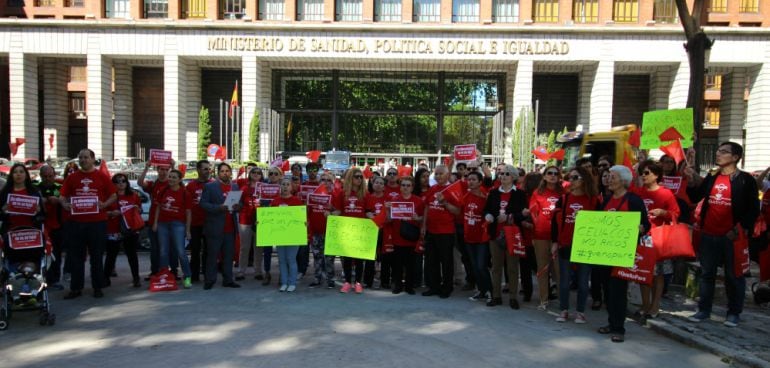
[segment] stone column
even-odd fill
[[[744,160],[745,170],[749,171],[765,169],[770,165],[770,131],[770,124],[766,123],[770,120],[770,63],[765,63],[751,69],[749,74],[751,77],[752,82],[749,88],[749,94],[748,107],[746,117],[746,139]]]
[[[41,154],[39,142],[38,93],[38,58],[18,51],[23,49],[22,45],[14,40],[21,40],[21,35],[12,36],[11,44],[18,43],[17,47],[11,46],[10,50],[15,50],[9,54],[9,88],[10,110],[10,142],[14,142],[18,138],[24,138],[26,142],[19,147],[16,155],[10,159],[40,158]]]
[[[112,67],[111,60],[99,53],[89,52],[87,56],[87,79],[86,106],[88,118],[87,128],[88,132],[87,143],[88,147],[95,152],[96,156],[108,160],[112,160],[114,155],[113,146],[112,95]],[[92,43],[97,41],[91,39]]]
[[[184,60],[174,53],[167,53],[164,57],[164,123],[163,127],[164,135],[164,149],[169,150],[173,152],[173,157],[178,161],[186,157],[185,132],[186,123],[185,125],[186,78]]]
[[[184,145],[186,148],[186,160],[198,160],[198,117],[202,106],[201,101],[202,90],[201,79],[201,68],[191,61],[185,62],[186,93],[186,105],[179,104],[186,107],[185,120],[186,130],[184,133],[186,142]]]
[[[672,82],[669,94],[668,109],[680,109],[686,107],[689,89],[689,84],[690,70],[688,62],[685,60],[672,68],[671,73]]]
[[[594,132],[609,131],[612,126],[612,116],[614,81],[614,61],[599,61],[594,70],[592,80],[587,81],[590,85],[590,98],[588,110],[588,122],[587,131]]]
[[[115,118],[114,125],[114,153],[116,157],[127,157],[132,156],[132,149],[131,145],[133,133],[133,91],[132,68],[125,62],[114,62],[115,74],[115,83],[114,106],[113,104]]]
[[[55,157],[63,157],[67,155],[67,140],[69,123],[67,83],[68,65],[62,64],[53,59],[50,59],[43,63],[44,105],[43,132],[43,146],[44,158]],[[50,139],[52,135],[53,139],[53,147],[51,147]]]
[[[718,142],[731,141],[743,144],[743,131],[746,120],[746,102],[744,98],[746,83],[746,72],[744,68],[735,68],[730,73],[722,75],[722,81],[720,105],[719,133],[718,138]]]

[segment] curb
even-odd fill
[[[712,353],[723,358],[723,360],[733,365],[737,365],[752,368],[770,368],[770,362],[758,358],[750,353],[744,352],[740,352],[730,349],[680,328],[661,320],[648,320],[647,324],[651,330],[684,344],[690,346]]]

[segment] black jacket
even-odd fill
[[[759,214],[759,208],[758,190],[756,182],[751,174],[738,170],[731,178],[731,203],[733,222],[733,226],[740,223],[745,230],[752,231],[756,220]],[[708,198],[715,183],[718,173],[710,173],[697,188],[697,190],[690,192],[693,204],[704,199],[700,215],[702,227],[709,208]]]
[[[524,192],[513,187],[511,191],[511,196],[508,204],[506,208],[505,213],[511,216],[515,224],[520,225],[522,220],[525,218],[522,213],[522,210],[527,207],[526,204],[526,198]],[[496,218],[500,213],[501,190],[495,189],[489,192],[484,210],[484,217],[489,214]],[[488,233],[491,239],[495,239],[498,233],[497,222],[495,219],[488,227]]]

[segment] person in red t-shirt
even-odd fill
[[[314,261],[314,274],[315,280],[308,286],[313,287],[319,287],[324,277],[327,283],[327,288],[331,289],[335,287],[334,278],[334,256],[324,256],[327,217],[333,210],[331,193],[334,193],[334,175],[330,173],[323,173],[320,178],[320,185],[323,187],[316,192],[308,195],[308,228],[311,239],[310,246]]]
[[[5,244],[9,244],[8,235],[8,231],[21,227],[35,227],[39,229],[45,218],[45,209],[40,191],[32,184],[28,171],[23,164],[17,163],[12,166],[10,170],[10,179],[0,191],[0,220],[2,223],[1,233]],[[16,263],[24,261],[32,261],[36,263],[39,259],[39,249],[31,251],[14,250],[6,255],[12,263]],[[35,213],[28,214],[14,211],[14,209],[9,202],[9,195],[21,196],[31,209],[34,202],[36,207]]]
[[[139,243],[139,236],[138,232],[127,230],[122,232],[123,211],[136,211],[141,214],[141,200],[138,194],[130,187],[127,176],[119,172],[112,177],[112,182],[116,189],[118,198],[116,202],[107,209],[108,220],[107,227],[107,233],[106,254],[104,264],[104,270],[105,286],[111,285],[110,278],[115,269],[115,263],[122,244],[132,275],[132,283],[133,287],[141,287],[138,268],[138,260],[137,251]]]
[[[414,261],[413,259],[418,240],[405,239],[402,235],[403,226],[410,226],[417,231],[413,232],[419,236],[419,229],[422,224],[422,215],[424,212],[424,206],[422,200],[412,193],[415,183],[415,179],[410,176],[404,176],[399,179],[399,184],[401,189],[399,197],[393,202],[386,202],[385,206],[382,210],[388,211],[387,215],[390,222],[387,226],[390,230],[391,238],[391,244],[384,245],[386,254],[391,254],[393,273],[393,285],[392,294],[398,294],[404,291],[411,295],[415,295],[414,286]],[[395,219],[391,218],[392,203],[409,202],[413,208],[411,215],[411,220]]]
[[[172,167],[165,165],[160,165],[156,167],[157,177],[155,181],[149,180],[145,180],[147,172],[151,166],[150,161],[147,161],[144,169],[137,180],[138,185],[149,195],[152,200],[148,216],[148,223],[150,228],[148,232],[151,247],[150,252],[150,266],[151,274],[155,274],[159,269],[158,261],[159,259],[159,245],[157,236],[157,232],[153,231],[151,226],[155,221],[155,217],[157,205],[154,199],[157,195],[167,187],[168,183],[168,173]],[[175,261],[176,257],[172,254],[171,268],[175,272],[177,262]]]
[[[168,186],[154,199],[157,204],[153,230],[157,231],[160,250],[159,269],[163,269],[169,266],[170,249],[173,247],[183,269],[183,286],[188,290],[191,286],[191,272],[185,249],[185,243],[191,239],[191,214],[192,200],[187,194],[181,182],[182,174],[179,170],[170,170],[168,177]]]
[[[567,178],[570,183],[569,192],[560,198],[554,210],[551,233],[552,253],[558,252],[559,273],[560,277],[559,284],[559,293],[560,313],[556,320],[558,322],[566,322],[569,317],[569,309],[571,270],[576,269],[575,275],[577,279],[578,293],[576,301],[576,310],[575,323],[581,324],[586,323],[585,308],[589,291],[589,280],[591,273],[591,265],[571,262],[570,257],[576,217],[578,212],[584,210],[594,211],[598,208],[600,201],[595,176],[585,168],[578,166],[569,172]]]
[[[398,173],[396,167],[392,167],[387,170],[385,177],[384,177],[386,181],[384,189],[385,196],[386,196],[388,201],[393,201],[399,197],[400,193],[400,188],[398,182]]]
[[[454,216],[446,207],[446,201],[441,193],[450,185],[449,180],[450,174],[448,168],[443,165],[437,165],[433,173],[437,184],[430,188],[425,195],[425,213],[423,217],[425,224],[422,229],[425,241],[425,264],[427,280],[429,289],[421,294],[425,296],[437,295],[443,298],[448,298],[453,290],[454,264],[454,239],[455,235]]]
[[[299,245],[291,246],[277,246],[278,260],[278,264],[280,272],[280,292],[294,292],[296,288],[298,270],[297,261],[297,253]],[[284,206],[301,206],[305,204],[297,196],[293,194],[293,178],[286,177],[280,180],[280,197],[273,200],[271,206],[275,207]]]
[[[78,158],[80,166],[80,171],[70,174],[65,181],[61,191],[62,205],[63,210],[71,212],[66,230],[67,236],[68,259],[72,256],[72,262],[67,262],[71,269],[70,291],[64,299],[71,299],[81,296],[84,283],[84,264],[87,253],[89,257],[91,281],[94,292],[93,296],[99,298],[103,297],[102,289],[104,285],[103,274],[103,255],[105,247],[107,214],[105,210],[117,200],[117,195],[109,177],[95,168],[95,153],[89,149],[84,149],[79,152]]]
[[[532,195],[529,202],[529,209],[534,222],[533,242],[537,265],[537,275],[540,303],[540,308],[544,311],[549,299],[549,270],[553,280],[559,280],[558,268],[550,265],[556,265],[551,252],[551,230],[553,214],[556,204],[563,192],[563,188],[561,184],[561,176],[559,168],[555,166],[547,166],[544,171],[543,178],[538,188]]]
[[[201,272],[203,268],[201,266],[206,264],[206,240],[203,235],[203,226],[207,215],[200,205],[200,201],[204,186],[212,181],[211,176],[211,165],[208,160],[201,160],[196,162],[197,179],[188,183],[185,188],[191,201],[191,238],[189,243],[190,257],[191,281],[194,283],[199,282]]]
[[[56,173],[53,167],[49,165],[43,165],[39,171],[41,181],[37,186],[44,200],[46,217],[45,222],[45,228],[51,241],[53,258],[46,276],[46,281],[51,289],[58,290],[63,290],[64,286],[60,284],[62,269],[63,232],[62,227],[64,222],[59,199],[61,184],[56,181]]]
[[[239,269],[236,275],[236,281],[244,280],[249,261],[249,255],[253,253],[254,257],[255,279],[262,279],[262,249],[255,249],[255,233],[256,211],[259,206],[260,185],[264,179],[262,169],[252,165],[247,173],[248,181],[240,185],[240,189],[242,193],[241,200],[242,207],[239,214],[239,222],[240,250],[238,260]]]
[[[374,176],[369,181],[373,190],[365,196],[366,217],[373,218],[379,214],[384,210],[385,203],[393,200],[385,195],[385,179],[380,176]],[[383,240],[387,234],[387,239],[390,239],[390,232],[386,227],[379,231],[378,238],[376,258],[380,263],[380,287],[385,289],[390,288],[391,262],[391,255],[383,252]],[[364,286],[368,288],[373,287],[373,283],[376,270],[374,261],[368,260],[364,262]]]
[[[333,201],[335,210],[333,214],[351,217],[365,218],[365,196],[366,188],[362,171],[357,168],[352,168],[345,174],[342,191],[336,193]],[[354,286],[356,293],[363,293],[363,286],[361,283],[363,276],[363,260],[347,257],[342,257],[345,282],[340,290],[343,293],[348,293]],[[355,268],[355,285],[351,284],[353,272],[353,268]]]

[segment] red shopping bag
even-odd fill
[[[136,232],[142,229],[145,225],[140,213],[138,207],[132,205],[130,206],[124,206],[120,208],[124,225],[126,229]]]
[[[503,228],[508,254],[512,256],[517,256],[522,258],[526,258],[526,250],[525,246],[522,241],[521,232],[519,227],[515,225],[507,225],[502,227]]]
[[[175,277],[168,268],[165,268],[150,277],[150,282],[149,291],[152,292],[171,291],[178,290],[178,285]]]
[[[654,247],[649,247],[643,244],[639,244],[637,248],[634,266],[630,268],[614,267],[611,275],[614,277],[641,284],[651,285],[654,278],[654,269],[656,262],[656,251]]]
[[[739,230],[737,236],[733,242],[733,251],[734,257],[733,268],[735,277],[741,277],[748,273],[750,269],[750,261],[748,239],[742,227],[738,225]]]
[[[661,260],[679,257],[694,258],[696,253],[693,248],[691,230],[687,224],[676,223],[670,224],[665,224],[661,226],[653,227],[650,231],[650,235],[652,239],[654,248],[656,252],[656,259]]]

